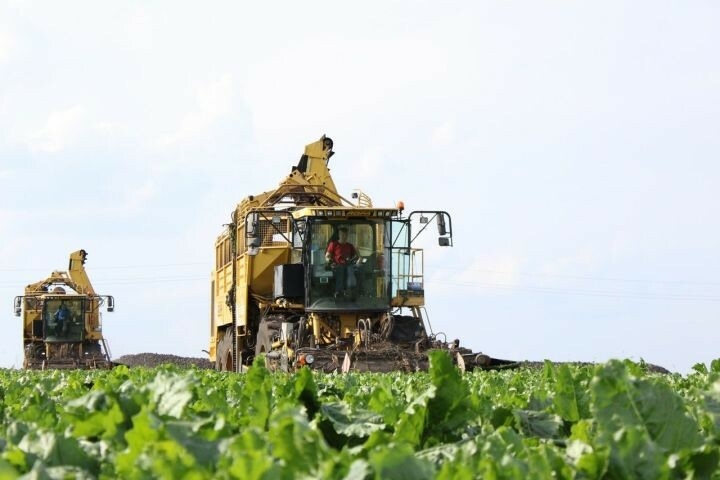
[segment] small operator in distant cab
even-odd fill
[[[71,313],[67,306],[63,301],[58,309],[54,314],[55,326],[55,333],[58,337],[63,335],[67,331],[68,325],[71,319]]]
[[[326,264],[332,268],[334,272],[335,288],[335,298],[347,294],[347,291],[355,286],[356,281],[353,269],[353,266],[358,259],[357,251],[353,245],[347,241],[348,231],[346,227],[339,227],[337,240],[331,240],[325,253]]]

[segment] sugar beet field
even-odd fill
[[[305,369],[295,374],[272,374],[257,362],[245,375],[169,365],[152,368],[122,366],[109,371],[38,371],[0,370],[0,478],[59,478],[278,479],[287,478],[387,479],[564,478],[572,479],[685,478],[720,478],[720,362],[697,366],[690,375],[654,373],[643,364],[616,361],[594,366],[553,365],[547,362],[543,368],[459,373],[444,352],[433,352],[430,371],[411,374],[318,374]]]

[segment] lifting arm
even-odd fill
[[[68,274],[70,282],[69,286],[79,293],[95,296],[96,294],[86,273],[84,266],[87,256],[87,252],[84,250],[79,250],[70,254],[70,258],[68,270]]]

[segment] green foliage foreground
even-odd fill
[[[461,375],[444,352],[433,352],[428,373],[323,375],[304,370],[293,375],[271,374],[259,362],[246,374],[229,374],[204,370],[183,370],[169,366],[152,369],[118,367],[111,371],[0,371],[0,478],[218,478],[276,479],[281,478],[411,479],[644,478],[720,478],[720,361],[708,367],[699,364],[690,376],[653,374],[635,363],[615,361],[593,367],[546,364],[541,370],[473,372]]]

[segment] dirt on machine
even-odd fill
[[[299,161],[276,189],[245,197],[232,211],[230,222],[215,241],[215,267],[212,272],[209,356],[218,370],[243,371],[261,354],[270,370],[293,371],[304,366],[323,371],[418,371],[428,369],[428,351],[438,349],[448,351],[463,370],[510,367],[514,362],[497,359],[461,346],[459,340],[450,340],[431,330],[425,305],[424,258],[417,241],[421,235],[436,231],[438,248],[453,246],[452,221],[448,212],[441,210],[419,210],[405,213],[402,203],[391,207],[374,206],[370,197],[360,190],[353,190],[349,199],[340,195],[330,174],[329,163],[333,154],[333,140],[325,136],[306,146]]]
[[[84,268],[87,256],[86,250],[79,250],[70,254],[68,271],[53,271],[49,277],[27,286],[24,295],[15,297],[14,308],[16,316],[22,316],[23,323],[24,369],[88,369],[109,368],[113,367],[107,342],[102,333],[101,308],[106,307],[108,312],[114,311],[114,297],[107,295],[97,295]]]

